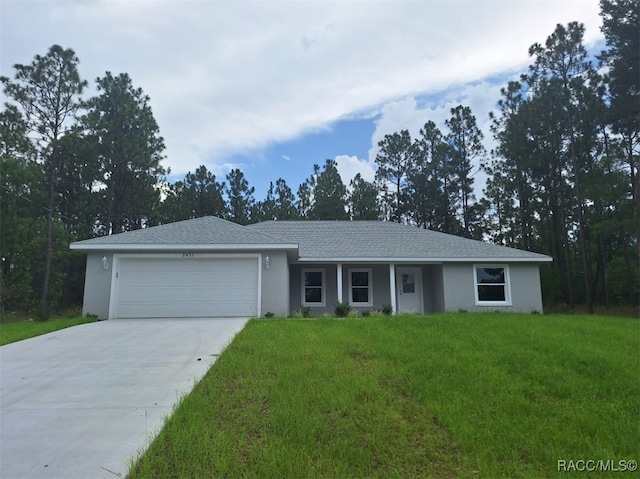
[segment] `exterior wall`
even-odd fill
[[[423,286],[424,312],[428,314],[442,312],[444,311],[444,299],[443,280],[442,265],[438,264],[423,265]]]
[[[109,314],[109,304],[111,289],[111,284],[113,260],[113,255],[108,253],[100,252],[89,252],[87,256],[83,305],[83,316],[87,314],[93,314],[97,315],[99,319],[107,319]],[[104,270],[102,263],[103,256],[107,257],[109,268],[108,270]]]
[[[343,264],[342,268],[343,276],[343,302],[349,302],[349,270],[355,268],[363,268],[372,270],[372,306],[365,306],[351,307],[355,311],[362,311],[374,309],[381,310],[385,304],[391,304],[391,299],[389,277],[389,266],[385,264]],[[332,302],[329,313],[334,313],[334,306]]]
[[[442,275],[444,296],[444,311],[457,311],[461,310],[482,312],[484,311],[524,312],[543,311],[538,264],[524,263],[513,263],[508,265],[509,269],[511,300],[511,306],[481,305],[476,305],[475,296],[474,271],[474,264],[481,265],[480,263],[465,263],[461,264],[443,264],[442,269]]]
[[[290,265],[290,313],[294,314],[302,308],[302,269],[324,269],[325,273],[325,306],[316,306],[310,308],[310,316],[317,316],[326,313],[333,314],[335,307],[334,303],[337,301],[337,266],[334,264],[306,264],[294,264]]]
[[[326,313],[335,314],[335,303],[338,297],[337,292],[337,264],[308,264],[294,264],[290,266],[290,287],[291,291],[290,302],[291,315],[302,308],[302,269],[325,269],[325,306],[313,306],[310,310],[311,316],[318,316]],[[343,263],[342,268],[342,302],[349,302],[349,269],[356,268],[368,268],[372,270],[372,306],[353,307],[353,310],[360,311],[375,309],[382,309],[383,305],[391,303],[389,279],[389,266],[385,264],[355,264]]]
[[[294,313],[302,308],[302,286],[301,270],[309,268],[319,268],[325,270],[326,294],[324,307],[311,307],[310,315],[317,316],[325,313],[333,314],[335,307],[334,303],[337,299],[337,266],[333,264],[295,264],[291,266],[290,283],[291,292],[290,303],[290,312]],[[391,304],[391,298],[389,268],[389,264],[352,264],[346,263],[342,265],[343,302],[349,302],[349,268],[370,268],[372,272],[372,299],[373,305],[365,307],[352,307],[353,310],[359,311],[375,309],[381,310],[385,304]],[[398,264],[394,266],[412,266],[422,268],[423,310],[426,314],[445,311],[442,265],[438,264],[421,265],[417,264]]]
[[[261,316],[268,312],[274,313],[277,316],[285,316],[289,315],[290,296],[289,285],[289,268],[286,251],[275,251],[262,254],[263,268],[262,266],[262,273]],[[265,257],[269,256],[269,270],[265,266]]]
[[[513,306],[517,305],[518,311],[527,312],[531,312],[536,311],[542,313],[543,308],[539,269],[539,264],[510,264],[510,270]]]
[[[263,315],[267,312],[271,312],[279,316],[287,316],[289,312],[289,268],[286,251],[271,251],[262,255],[262,282],[261,309],[259,313]],[[83,306],[83,315],[90,314],[95,314],[101,319],[108,319],[113,269],[113,253],[97,252],[88,252],[87,257]],[[108,258],[109,270],[104,270],[102,266],[102,259],[104,255]],[[269,270],[265,268],[264,258],[269,255]],[[120,254],[121,258],[127,254]]]
[[[538,264],[520,263],[509,265],[510,286],[512,306],[476,306],[473,276],[474,263],[459,264],[436,264],[422,265],[424,309],[425,314],[447,311],[508,311],[521,312],[542,311],[542,302]],[[325,270],[325,307],[311,307],[311,315],[316,316],[326,313],[333,314],[337,297],[337,266],[333,264],[289,264],[285,251],[273,251],[262,255],[262,275],[261,315],[271,312],[278,316],[286,316],[301,310],[301,269],[306,268],[321,268]],[[95,314],[101,319],[108,319],[113,267],[113,254],[101,252],[89,252],[87,256],[83,314]],[[388,264],[342,264],[343,301],[347,302],[349,298],[349,268],[372,268],[373,305],[369,307],[355,307],[356,310],[380,309],[391,302]],[[107,257],[109,269],[105,271],[102,266],[103,255]],[[267,254],[270,260],[269,270],[265,267],[264,258]]]

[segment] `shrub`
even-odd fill
[[[351,308],[349,304],[348,303],[336,301],[335,304],[335,316],[338,317],[346,317],[349,313]]]
[[[271,318],[274,317],[274,313],[270,311],[266,312],[264,316],[267,318]]]
[[[362,317],[369,317],[371,315],[371,311],[369,310],[363,310],[361,313]]]
[[[310,316],[310,312],[311,308],[309,307],[303,307],[293,315],[295,316],[293,317],[302,318],[307,318]]]
[[[384,315],[392,315],[393,313],[393,309],[391,305],[392,304],[385,304],[382,306],[382,310],[381,310]]]

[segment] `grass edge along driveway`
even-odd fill
[[[558,471],[558,461],[594,460],[637,461],[639,457],[640,390],[639,355],[640,322],[632,319],[558,315],[458,314],[338,320],[252,320],[236,337],[191,394],[183,399],[156,439],[132,467],[130,478],[172,477],[189,478],[220,477],[586,477],[584,472]],[[632,471],[616,473],[616,477],[627,477]]]
[[[59,330],[78,325],[98,321],[95,317],[88,316],[86,317],[67,317],[51,319],[44,321],[14,321],[0,322],[0,346],[22,340],[27,339]]]

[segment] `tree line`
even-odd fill
[[[638,172],[640,113],[639,4],[632,0],[602,0],[600,6],[607,49],[592,59],[583,45],[584,27],[576,22],[558,26],[543,44],[533,44],[529,50],[531,64],[526,72],[503,88],[495,112],[491,114],[491,131],[497,145],[493,151],[485,150],[483,135],[469,106],[453,107],[443,129],[428,119],[414,139],[407,130],[386,135],[378,145],[375,181],[368,182],[359,174],[346,186],[333,159],[314,165],[311,175],[294,192],[283,177],[271,182],[265,198],[258,201],[241,169],[233,169],[221,179],[203,165],[176,182],[167,182],[170,171],[163,167],[164,143],[150,106],[150,98],[124,73],[96,78],[97,95],[87,100],[81,98],[89,83],[79,75],[79,60],[73,51],[54,44],[44,56],[37,55],[30,64],[14,66],[14,78],[0,77],[8,100],[0,113],[0,240],[0,307],[4,310],[36,311],[45,319],[52,310],[81,304],[84,279],[84,255],[69,251],[70,242],[211,214],[242,224],[268,220],[306,219],[389,220],[552,255],[554,262],[541,268],[545,302],[586,305],[591,311],[594,304],[639,303],[640,191]],[[481,170],[488,178],[481,198],[475,198],[474,176]]]

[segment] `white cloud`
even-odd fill
[[[351,181],[359,172],[363,179],[370,182],[373,182],[375,178],[375,167],[370,161],[359,158],[355,156],[339,155],[334,158],[337,164],[337,168],[343,183],[348,187]]]
[[[438,95],[426,99],[426,104],[420,105],[416,97],[411,96],[401,100],[389,102],[382,106],[379,116],[376,120],[376,128],[372,136],[369,160],[374,161],[379,149],[377,145],[386,135],[404,130],[408,130],[412,138],[418,138],[420,130],[427,121],[432,121],[446,134],[445,120],[449,119],[451,115],[451,109],[459,105],[468,106],[476,118],[478,127],[482,130],[485,137],[485,147],[491,149],[492,141],[490,130],[489,112],[495,109],[496,104],[500,97],[500,89],[505,86],[501,83],[478,82],[474,84],[467,84]]]
[[[535,42],[543,42],[557,24],[575,20],[586,22],[588,43],[600,38],[597,0],[540,1],[536,0],[507,1],[354,1],[331,2],[311,1],[217,2],[191,1],[69,1],[5,0],[2,7],[0,72],[10,75],[12,63],[26,63],[55,43],[75,49],[81,60],[80,73],[90,81],[110,70],[115,74],[125,72],[148,94],[167,147],[167,163],[176,175],[206,164],[211,170],[227,161],[230,154],[257,149],[325,127],[336,120],[383,107],[377,133],[401,124],[414,128],[422,114],[412,98],[526,65],[528,47]],[[465,93],[479,118],[482,103],[498,99],[481,84]],[[428,112],[435,116],[447,111],[447,104]]]

